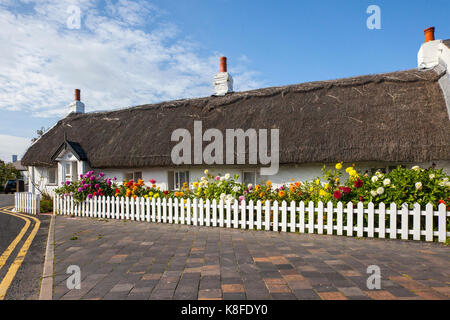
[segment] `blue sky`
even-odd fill
[[[112,0],[106,1],[78,0],[1,0],[0,5],[0,111],[0,158],[8,161],[13,153],[21,154],[26,150],[29,140],[41,126],[50,127],[67,112],[67,105],[73,100],[73,88],[80,88],[87,111],[105,110],[186,97],[206,96],[213,93],[212,79],[218,68],[218,56],[227,55],[229,63],[229,71],[235,79],[235,90],[241,91],[259,87],[274,86],[415,68],[418,50],[424,38],[423,30],[430,26],[436,26],[436,39],[450,39],[450,0],[418,1],[306,1],[164,0],[146,1]],[[369,30],[365,24],[369,16],[365,11],[370,4],[381,8],[381,30]],[[80,8],[80,29],[68,29],[67,24],[69,6]]]

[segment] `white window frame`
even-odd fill
[[[177,186],[177,175],[179,180],[180,173],[183,173],[185,176],[185,182],[187,182],[189,186],[190,180],[190,174],[189,170],[177,170],[173,172],[173,182],[174,190],[180,190],[182,186],[181,180]],[[187,176],[187,180],[186,178]]]
[[[252,170],[246,170],[242,171],[242,177],[241,181],[247,185],[249,184],[246,182],[245,181],[245,174],[248,173],[254,174],[254,178],[252,182],[251,183],[252,185],[256,185],[257,177],[258,176],[256,171]]]
[[[132,177],[132,179],[135,183],[139,179],[142,179],[142,171],[135,171],[131,172],[126,172],[124,175],[124,181],[126,180],[131,180],[126,178],[127,175],[131,175]],[[137,176],[141,176],[138,178],[137,177]]]
[[[51,185],[52,186],[57,185],[58,181],[58,167],[51,167],[47,169],[47,185]],[[53,170],[54,172],[54,181],[50,181],[50,171]]]

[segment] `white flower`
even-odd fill
[[[448,181],[445,183],[446,187],[450,187],[450,181]]]
[[[382,195],[384,192],[384,188],[383,187],[379,187],[376,191],[378,195]]]
[[[414,166],[413,165],[412,170],[418,171],[420,168],[419,166]]]
[[[387,178],[388,179],[384,179],[383,182],[384,185],[387,186],[391,184],[391,180]]]
[[[377,196],[377,191],[375,190],[371,190],[370,192],[373,197]]]
[[[240,190],[240,186],[235,186],[232,188],[233,192],[238,192]]]
[[[434,179],[435,177],[435,175],[434,174],[430,174],[429,176],[430,180]]]
[[[445,183],[449,181],[449,179],[447,177],[443,179],[444,184]]]
[[[373,176],[371,179],[372,182],[375,183],[378,181],[378,176]]]
[[[235,200],[235,198],[230,194],[226,196],[225,200],[226,202],[230,201],[230,202]]]
[[[377,170],[376,175],[378,178],[382,178],[384,175],[382,172],[378,171]]]
[[[230,174],[228,173],[226,173],[224,177],[226,179],[224,180],[229,180],[230,178]]]
[[[248,184],[247,188],[250,190],[254,187],[253,186],[252,184]]]
[[[207,179],[207,178],[203,176],[204,177],[201,177],[202,182],[203,181],[206,181]]]
[[[220,196],[220,200],[225,200],[226,196],[225,192],[224,194],[223,192]]]
[[[207,168],[205,171],[204,169],[204,174],[207,175],[208,175],[209,172]]]
[[[415,186],[417,190],[421,190],[422,188],[422,183],[421,182],[417,182],[416,184],[415,182]]]

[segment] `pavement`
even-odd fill
[[[212,299],[322,299],[326,300],[355,299],[450,299],[450,247],[441,244],[412,241],[350,238],[343,236],[316,235],[178,225],[60,216],[56,216],[55,236],[55,270],[53,299],[155,299],[159,300]],[[372,290],[367,287],[368,266],[379,266],[381,273],[381,288]],[[73,280],[73,273],[66,273],[71,266],[80,267],[81,289],[69,289],[67,283],[69,275]]]
[[[8,214],[3,208],[7,207],[11,208],[14,204],[14,195],[10,194],[0,194],[0,256],[6,257],[7,248],[11,248],[11,244],[16,240],[17,242],[13,250],[4,261],[0,261],[0,265],[4,262],[4,265],[0,269],[0,292],[6,289],[5,300],[15,300],[38,299],[39,295],[48,230],[48,225],[50,220],[50,216],[35,216],[24,214],[20,215],[24,218]],[[22,230],[24,232],[22,237],[19,236]],[[37,231],[33,237],[33,230]],[[5,278],[12,279],[6,282]],[[35,219],[39,220],[39,224]],[[29,221],[26,229],[27,222]]]

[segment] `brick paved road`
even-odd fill
[[[58,216],[56,223],[56,231],[54,299],[450,299],[450,248],[441,244],[384,240],[371,240],[341,237],[297,234],[174,225],[152,224],[138,222],[106,221],[84,218],[71,218]],[[81,290],[68,290],[66,284],[66,270],[69,265],[77,265],[81,267],[82,281]],[[369,291],[366,286],[368,265],[377,265],[381,268],[382,290]]]

